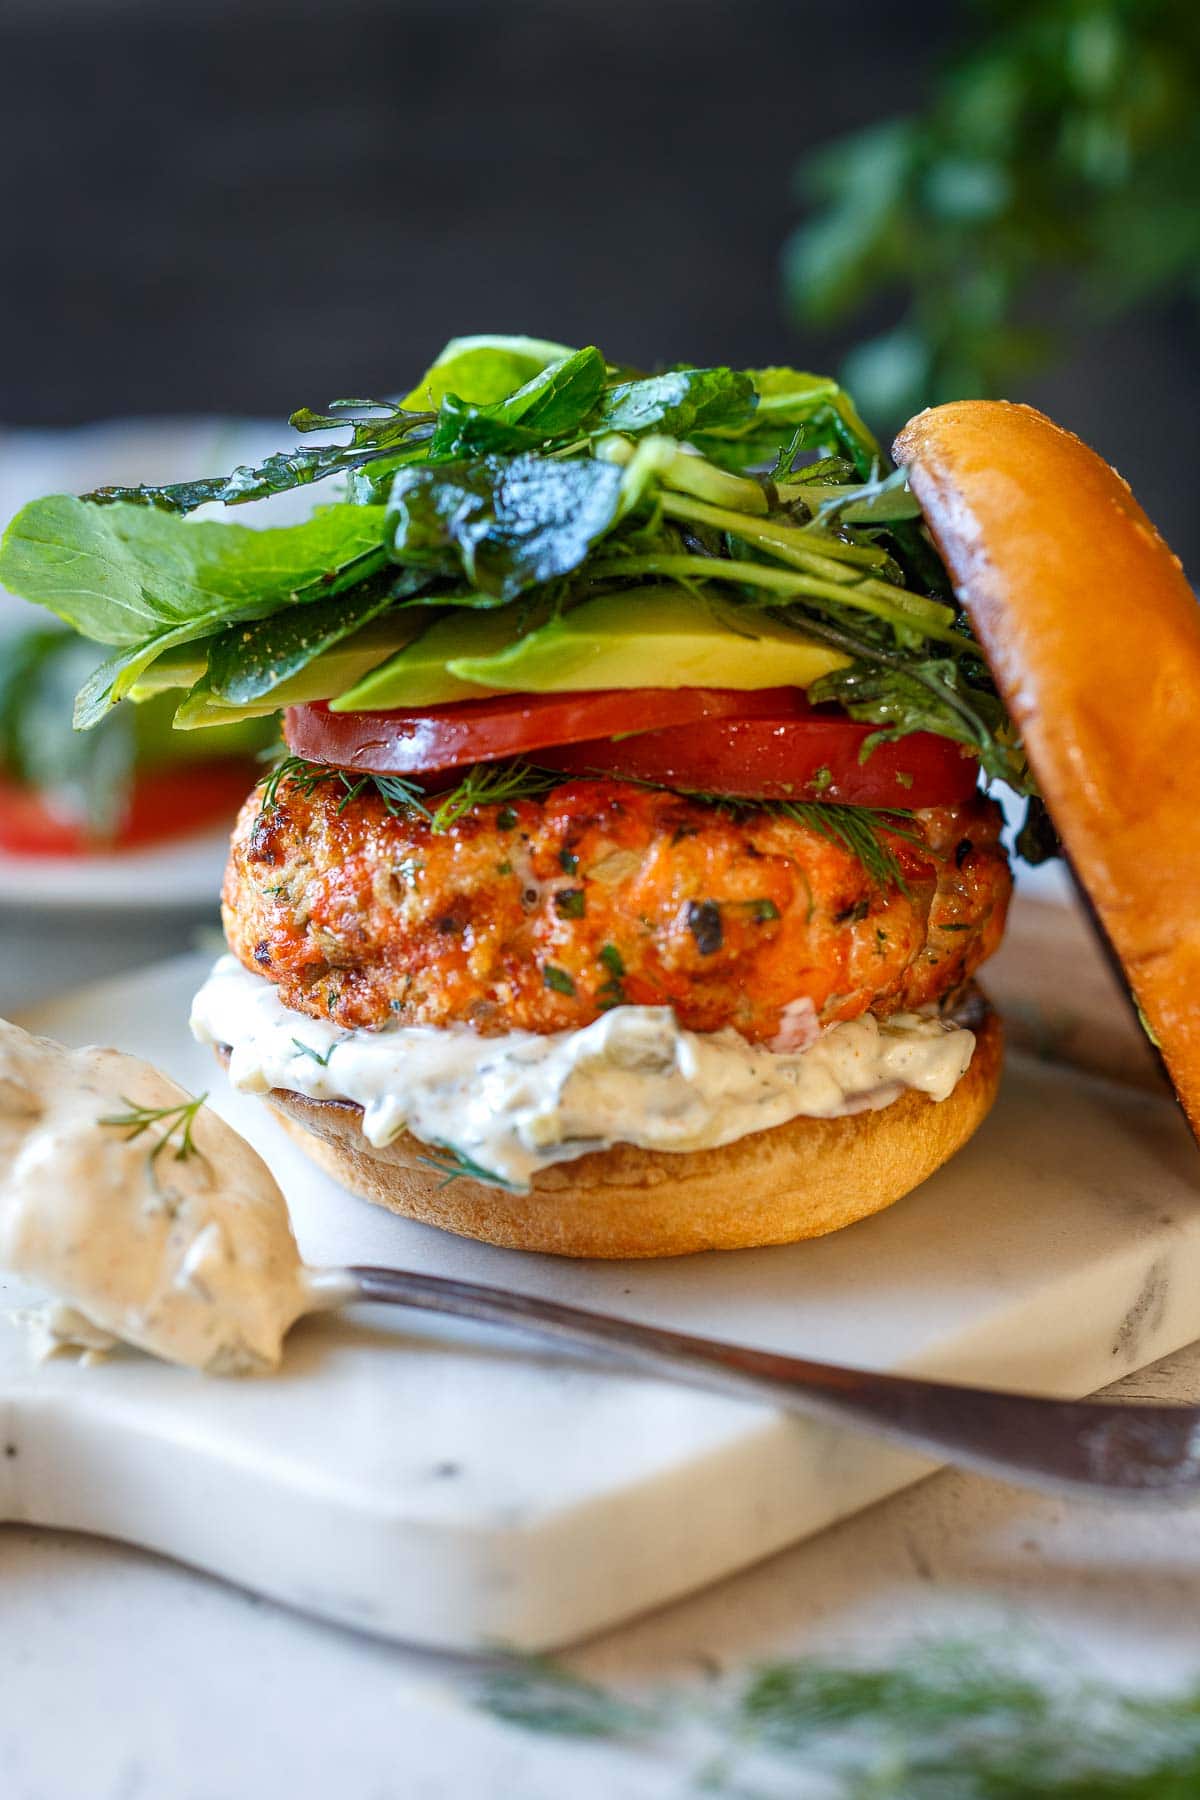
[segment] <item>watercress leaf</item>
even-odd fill
[[[448,464],[401,469],[393,482],[387,519],[388,538],[393,556],[402,563],[441,565],[448,550],[454,551],[470,584],[481,592],[509,601],[530,585],[568,573],[581,563],[596,540],[612,527],[618,517],[622,471],[612,464],[582,458],[558,460],[525,453],[511,457],[489,456]]]
[[[868,478],[884,461],[880,446],[857,413],[849,397],[835,380],[782,365],[745,371],[758,401],[753,413],[740,425],[708,425],[699,443],[707,455],[727,467],[741,467],[773,457],[784,443],[795,437],[794,454],[801,449],[831,448],[847,454],[860,478]]]
[[[451,339],[400,405],[408,409],[435,410],[449,393],[470,404],[489,405],[505,398],[545,368],[574,354],[570,346],[521,336],[476,335]]]
[[[750,424],[757,400],[750,376],[725,367],[677,369],[658,376],[624,382],[607,390],[595,426],[597,430],[635,435],[654,430],[680,437],[698,431],[719,428],[738,429]]]
[[[576,431],[599,398],[607,372],[604,358],[596,347],[588,347],[545,368],[504,399],[488,405],[473,404],[452,393],[442,399],[430,451],[432,458],[443,458],[535,448],[546,441]]]

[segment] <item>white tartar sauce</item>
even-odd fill
[[[314,1099],[343,1099],[362,1106],[364,1135],[382,1148],[405,1128],[426,1143],[457,1152],[518,1190],[543,1168],[624,1142],[655,1151],[684,1152],[720,1146],[802,1116],[826,1118],[887,1106],[907,1088],[944,1100],[969,1067],[975,1040],[971,1031],[931,1016],[900,1014],[881,1021],[870,1015],[827,1029],[804,1048],[784,1053],[749,1043],[732,1030],[701,1035],[681,1028],[669,1007],[618,1006],[582,1029],[545,1035],[521,1031],[485,1038],[467,1027],[342,1029],[284,1007],[273,984],[225,955],[192,1003],[191,1028],[200,1041],[230,1049],[230,1079],[242,1091],[291,1090]]]
[[[283,1195],[262,1160],[227,1124],[149,1064],[111,1049],[71,1050],[0,1020],[0,1267],[57,1296],[61,1304],[42,1319],[52,1338],[94,1350],[110,1335],[173,1361],[225,1375],[277,1367],[288,1327],[316,1303],[293,1236]]]

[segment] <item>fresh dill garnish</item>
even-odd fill
[[[923,848],[920,836],[899,822],[913,816],[908,811],[885,811],[859,806],[799,801],[770,801],[765,804],[779,815],[791,819],[846,850],[860,862],[875,886],[882,888],[895,885],[907,898],[909,891],[896,853],[884,839],[887,834]]]
[[[306,798],[328,782],[338,782],[343,790],[337,809],[340,814],[362,791],[377,790],[393,817],[415,812],[439,835],[476,807],[541,797],[572,777],[520,761],[473,765],[454,789],[442,795],[431,810],[424,788],[399,776],[369,775],[355,777],[344,770],[288,755],[260,782],[262,814],[276,806],[281,784],[295,785]],[[676,792],[681,797],[739,817],[760,813],[791,819],[840,846],[861,861],[874,885],[908,891],[898,859],[883,834],[923,848],[921,837],[906,824],[914,815],[904,807],[883,809],[813,800],[745,799],[708,791],[675,788],[629,776],[608,776],[649,790]],[[573,853],[562,852],[559,861],[570,861],[572,873],[579,863]],[[516,814],[501,827],[511,830]]]
[[[356,776],[340,768],[311,761],[299,755],[288,755],[279,760],[260,782],[260,816],[274,809],[279,802],[279,792],[282,785],[294,786],[305,798],[309,798],[320,788],[330,783],[337,783],[343,790],[336,809],[340,815],[361,794],[372,789],[379,794],[391,816],[398,817],[414,811],[427,820],[432,816],[425,802],[425,791],[420,784],[397,775],[367,774]]]
[[[162,1132],[151,1149],[149,1159],[152,1166],[163,1150],[173,1145],[174,1160],[182,1162],[202,1154],[194,1140],[193,1131],[196,1118],[208,1099],[208,1092],[189,1098],[172,1107],[153,1108],[139,1104],[122,1095],[121,1100],[129,1109],[126,1113],[101,1116],[97,1122],[104,1127],[126,1128],[126,1141],[134,1141],[157,1125],[162,1125]]]
[[[1200,1793],[1200,1688],[1175,1694],[1137,1693],[1072,1674],[1050,1647],[945,1641],[910,1643],[893,1662],[776,1661],[695,1693],[663,1691],[635,1701],[538,1657],[509,1665],[483,1682],[475,1703],[490,1716],[524,1731],[642,1748],[661,1759],[685,1757],[679,1792],[739,1797],[816,1792],[837,1800],[1050,1800],[1176,1800]]]
[[[435,1144],[433,1148],[438,1154],[417,1156],[417,1162],[441,1175],[439,1191],[459,1179],[468,1179],[509,1192],[522,1192],[521,1187],[480,1164],[465,1153],[449,1145]]]
[[[666,789],[659,783],[637,780],[634,785],[678,793],[681,797],[743,819],[755,813],[790,819],[846,850],[862,864],[873,883],[880,888],[895,886],[907,897],[909,892],[899,861],[883,834],[902,840],[929,853],[920,835],[906,823],[914,818],[912,810],[900,808],[879,809],[866,806],[815,801],[740,798],[709,791],[674,788]]]
[[[566,777],[519,761],[473,765],[454,789],[443,797],[432,815],[431,828],[435,833],[444,833],[458,820],[477,806],[500,804],[507,812],[514,800],[541,796],[564,781]],[[506,819],[503,811],[497,821],[501,829],[511,829],[516,822],[515,813]]]
[[[324,1055],[319,1054],[315,1049],[293,1036],[291,1040],[293,1045],[298,1053],[310,1058],[322,1068],[328,1068],[332,1054],[339,1047],[336,1041],[330,1046]]]

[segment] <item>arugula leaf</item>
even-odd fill
[[[634,435],[654,430],[684,438],[697,430],[745,428],[749,424],[756,406],[756,392],[750,376],[726,367],[677,369],[658,376],[630,381],[614,386],[605,394],[596,428]]]
[[[391,553],[397,561],[449,572],[457,560],[472,586],[503,601],[512,600],[528,586],[566,574],[582,563],[593,543],[617,522],[621,492],[622,470],[611,464],[582,458],[559,461],[529,453],[506,457],[495,455],[444,465],[399,470],[393,482],[387,516],[387,530]]]
[[[607,371],[603,355],[594,347],[588,347],[547,367],[503,400],[486,405],[469,402],[451,392],[441,402],[430,450],[433,459],[535,448],[558,436],[577,431],[600,397]]]
[[[230,475],[198,479],[177,484],[103,487],[83,496],[84,500],[106,505],[121,502],[186,514],[209,502],[238,505],[320,481],[335,473],[351,473],[364,463],[375,460],[418,433],[428,439],[432,424],[432,415],[410,413],[390,403],[363,401],[334,401],[335,409],[372,408],[383,411],[385,417],[354,422],[349,443],[310,448],[302,447],[273,453],[257,465],[236,467]],[[350,423],[345,417],[320,415],[303,408],[288,421],[300,432],[332,429]]]
[[[902,659],[872,647],[868,657],[820,678],[808,691],[814,705],[830,702],[840,705],[854,720],[879,725],[878,739],[893,738],[917,731],[930,731],[968,746],[978,757],[987,776],[1007,781],[1020,792],[1029,792],[1027,769],[1020,748],[1006,740],[1004,708],[995,693],[969,684],[959,663],[949,658]],[[841,633],[823,633],[818,626],[814,633],[846,647]]]
[[[12,521],[0,546],[0,582],[16,594],[49,608],[83,635],[118,649],[86,684],[77,706],[77,724],[93,725],[163,651],[211,634],[226,624],[263,617],[291,603],[326,597],[356,583],[382,562],[383,514],[379,509],[339,506],[323,509],[298,525],[260,530],[226,523],[196,523],[145,507],[122,504],[99,506],[64,495],[31,502]]]

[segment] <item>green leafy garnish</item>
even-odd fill
[[[531,586],[569,573],[582,563],[593,543],[616,522],[621,486],[619,469],[586,457],[562,460],[526,453],[509,457],[490,456],[442,466],[415,467],[398,472],[390,491],[387,525],[391,553],[396,560],[452,574],[459,563],[470,586],[505,603]]]
[[[298,1054],[308,1057],[321,1067],[327,1069],[332,1055],[338,1047],[338,1042],[331,1044],[325,1054],[321,1055],[311,1046],[306,1044],[294,1036],[291,1041]]]
[[[431,828],[436,833],[444,833],[458,820],[477,806],[498,804],[503,808],[510,806],[514,800],[541,796],[567,778],[553,772],[540,769],[521,761],[477,764],[470,767],[453,790],[441,797],[431,819]],[[498,822],[502,829],[511,829],[516,822],[515,812],[506,820],[502,815]]]
[[[433,1146],[437,1155],[420,1155],[415,1159],[418,1163],[433,1170],[442,1177],[438,1188],[444,1188],[459,1179],[469,1179],[506,1191],[516,1193],[524,1191],[520,1186],[481,1165],[465,1153],[451,1146],[438,1144]]]
[[[125,504],[100,506],[62,495],[30,503],[8,526],[0,555],[0,580],[13,591],[52,610],[84,636],[116,647],[116,653],[95,672],[78,697],[75,722],[81,726],[94,725],[163,651],[212,635],[232,622],[262,618],[291,605],[330,596],[373,574],[387,561],[382,546],[382,514],[368,508],[337,506],[319,511],[300,525],[259,530],[233,524],[189,522],[156,510]]]
[[[1074,1674],[1047,1648],[947,1641],[908,1644],[894,1662],[798,1660],[774,1662],[695,1694],[661,1692],[637,1703],[542,1658],[510,1664],[481,1683],[476,1702],[488,1715],[525,1732],[639,1747],[665,1766],[682,1765],[678,1793],[751,1800],[812,1793],[838,1800],[1108,1800],[1184,1800],[1200,1791],[1200,1689],[1173,1694],[1138,1694]]]
[[[1195,295],[1200,274],[1200,218],[1195,201],[1200,179],[1200,41],[1190,0],[1027,0],[1018,5],[987,0],[956,12],[957,52],[934,73],[928,100],[919,111],[871,125],[808,155],[800,173],[812,210],[788,246],[784,267],[792,308],[806,324],[838,326],[889,305],[893,322],[853,351],[845,374],[867,405],[895,423],[930,403],[988,394],[1010,395],[1061,342],[1066,327],[1046,328],[1045,318],[1095,325],[1156,299]]]
[[[813,698],[875,725],[881,737],[928,730],[969,747],[986,773],[1030,791],[1022,750],[906,485],[835,380],[788,368],[679,367],[650,375],[611,364],[594,345],[577,351],[535,339],[455,339],[401,403],[355,400],[292,416],[301,432],[349,427],[341,445],[286,452],[214,484],[98,491],[86,501],[57,497],[31,503],[11,524],[0,554],[0,579],[113,650],[79,694],[77,722],[92,726],[122,696],[189,680],[178,721],[191,727],[270,707],[273,695],[357,703],[408,676],[431,706],[500,688],[533,632],[572,636],[567,615],[593,601],[588,617],[638,638],[638,608],[678,609],[681,592],[719,646],[724,636],[823,653]],[[341,473],[348,497],[295,526],[257,530],[178,516],[203,498],[238,502]],[[349,685],[311,695],[303,672],[322,658],[314,683],[336,669]],[[439,829],[480,799],[470,791],[438,806]],[[417,634],[400,621],[401,607],[433,609]],[[480,635],[477,621],[507,606],[501,630]],[[459,629],[459,608],[468,608],[477,626]]]
[[[162,1125],[162,1130],[148,1155],[152,1174],[156,1160],[167,1147],[172,1147],[174,1161],[183,1162],[202,1154],[194,1141],[193,1130],[198,1114],[209,1098],[206,1092],[171,1107],[152,1108],[135,1102],[122,1095],[122,1102],[129,1110],[123,1114],[101,1116],[97,1122],[104,1127],[125,1128],[127,1141],[134,1141],[157,1125]]]

